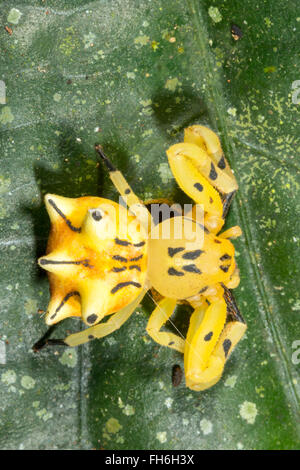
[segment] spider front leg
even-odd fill
[[[188,332],[185,344],[184,358],[186,381],[186,385],[193,390],[199,391],[209,388],[213,385],[218,382],[223,372],[224,366],[234,348],[244,334],[247,328],[237,308],[230,291],[226,288],[224,298],[214,299],[207,308],[204,304],[195,309],[192,315]],[[229,320],[226,324],[227,315],[229,312]]]
[[[136,195],[131,188],[121,172],[117,170],[108,158],[104,153],[102,148],[99,144],[95,144],[95,149],[98,154],[108,170],[110,178],[115,187],[126,203],[131,212],[135,214],[140,221],[144,228],[148,231],[151,225],[151,216],[145,205],[142,202]]]
[[[171,169],[179,185],[196,203],[204,206],[205,216],[205,225],[211,232],[215,233],[219,232],[223,225],[225,217],[231,202],[233,196],[238,187],[235,179],[224,157],[219,140],[214,132],[202,126],[193,126],[186,129],[184,142],[172,146],[168,149],[167,154]]]
[[[198,125],[194,125],[185,129],[184,142],[194,144],[206,151],[213,162],[217,174],[214,178],[210,178],[210,174],[206,173],[208,177],[214,181],[216,186],[220,192],[227,195],[226,199],[228,200],[232,199],[232,195],[238,188],[236,180],[224,155],[219,138],[212,130],[204,126]],[[210,167],[211,172],[212,167]]]

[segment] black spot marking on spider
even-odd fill
[[[225,356],[225,359],[228,355],[229,351],[232,344],[231,340],[229,339],[225,339],[223,343],[223,348]]]
[[[217,244],[221,244],[221,241],[217,239],[214,239],[214,242]]]
[[[191,265],[186,265],[181,268],[184,270],[184,271],[192,273],[201,274],[201,270],[199,270],[195,264],[189,264]]]
[[[199,258],[199,256],[205,251],[201,250],[196,250],[192,251],[188,251],[182,255],[182,258],[185,259],[195,259]]]
[[[95,338],[93,335],[88,335],[88,339],[91,340]]]
[[[144,246],[146,242],[144,241],[142,241],[133,245],[135,247],[140,247]]]
[[[129,194],[131,191],[128,187],[124,192],[125,194]]]
[[[129,268],[130,270],[135,269],[139,271],[141,271],[141,270],[140,266],[136,265],[131,265]]]
[[[194,187],[200,192],[204,191],[203,190],[203,185],[200,183],[198,182],[194,184]]]
[[[94,314],[92,314],[87,317],[87,321],[90,325],[91,324],[95,323],[96,319],[97,321],[98,315]]]
[[[208,286],[206,286],[202,288],[199,292],[199,294],[201,294],[205,292],[208,288]]]
[[[177,364],[173,366],[172,371],[172,385],[175,387],[179,386],[182,380],[183,373],[181,367]]]
[[[82,260],[81,263],[84,267],[93,268],[93,266],[89,264],[89,260],[87,258],[86,260]]]
[[[58,214],[64,219],[69,228],[73,231],[81,233],[81,227],[77,227],[73,226],[71,222],[66,216],[58,207],[52,199],[48,199],[49,204],[53,207]]]
[[[210,204],[214,203],[213,202],[213,200],[211,196],[209,200]]]
[[[220,268],[223,272],[227,273],[229,269],[230,266],[229,265],[227,266],[222,266],[221,264]]]
[[[115,261],[116,260],[122,262],[126,262],[128,261],[127,258],[121,257],[123,256],[115,255],[112,257]]]
[[[143,254],[142,254],[138,256],[133,258],[130,258],[129,261],[139,261],[143,256]]]
[[[95,210],[92,212],[92,216],[95,221],[100,221],[102,218],[101,212],[99,210]]]
[[[223,168],[224,170],[226,166],[226,162],[224,156],[223,154],[219,161],[217,165],[218,167],[219,168],[223,170]]]
[[[111,293],[113,294],[117,292],[119,290],[123,288],[131,285],[137,288],[141,288],[142,287],[141,284],[133,281],[125,281],[127,282],[122,282],[117,284],[112,290],[111,288]]]
[[[178,247],[176,248],[168,247],[168,254],[171,258],[172,257],[177,253],[184,250],[184,247]]]
[[[93,266],[89,264],[89,260],[87,259],[75,261],[54,260],[49,260],[46,258],[42,258],[44,259],[40,259],[39,264],[42,265],[78,265],[82,264],[85,268],[86,267],[92,268]]]
[[[225,253],[222,257],[218,258],[222,261],[228,260],[232,258],[231,257],[230,255],[226,253],[226,255]]]
[[[130,242],[126,240],[122,240],[117,237],[115,239],[115,243],[122,246],[128,246],[132,244]]]
[[[113,267],[111,271],[116,273],[121,272],[127,269],[125,266],[123,267]]]
[[[168,343],[168,346],[174,345],[175,343],[176,342],[172,341]]]
[[[181,272],[176,270],[175,268],[171,267],[168,270],[168,274],[172,276],[184,276],[184,273]]]
[[[217,174],[216,169],[215,171],[215,167],[213,163],[211,163],[211,167],[209,177],[212,180],[216,180],[218,175]]]
[[[213,331],[211,331],[204,337],[204,341],[210,341],[213,335]]]
[[[194,260],[198,258],[204,251],[199,249],[199,250],[190,251],[183,254],[182,257],[183,259]]]
[[[51,315],[50,319],[54,319],[55,318],[57,314],[64,305],[69,299],[70,297],[75,296],[75,295],[80,296],[80,293],[77,291],[73,291],[69,293],[63,298],[63,299],[57,308],[56,308],[55,312]]]

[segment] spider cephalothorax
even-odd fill
[[[222,151],[219,139],[214,132],[204,126],[191,126],[185,130],[184,142],[173,145],[167,152],[170,167],[180,187],[196,203],[187,214],[178,214],[155,225],[150,212],[134,193],[122,175],[105,156],[100,146],[96,146],[97,152],[106,165],[113,183],[127,204],[128,210],[112,201],[95,197],[85,197],[73,199],[52,195],[46,195],[46,205],[51,221],[51,230],[46,256],[39,259],[39,264],[49,272],[51,298],[45,321],[50,325],[70,316],[80,316],[89,327],[62,340],[48,340],[47,343],[75,346],[96,338],[103,337],[119,328],[134,311],[150,287],[154,287],[162,297],[151,315],[146,329],[150,336],[160,344],[184,352],[184,361],[186,385],[194,390],[201,390],[211,387],[220,379],[226,362],[233,349],[245,332],[246,326],[230,291],[239,284],[239,274],[234,255],[234,247],[229,238],[236,238],[242,234],[238,225],[220,233],[230,204],[238,186]],[[183,300],[189,302],[194,309],[186,338],[160,329],[171,316],[177,304]],[[198,206],[202,206],[202,220],[198,219]],[[107,315],[111,317],[106,321],[100,322]]]

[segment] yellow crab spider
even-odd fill
[[[185,129],[184,142],[173,145],[167,151],[169,165],[179,186],[196,204],[188,213],[163,220],[155,225],[146,206],[134,193],[121,173],[112,165],[99,146],[94,147],[108,169],[111,180],[128,207],[103,198],[93,197],[67,198],[50,194],[45,195],[46,206],[51,222],[51,228],[46,255],[38,260],[40,266],[48,271],[51,298],[46,315],[46,323],[51,326],[68,317],[80,316],[88,328],[67,337],[63,340],[48,339],[49,333],[34,346],[36,350],[47,344],[80,345],[92,339],[106,336],[119,328],[135,310],[149,289],[154,288],[161,297],[150,317],[146,329],[149,335],[158,343],[183,353],[186,385],[193,390],[204,390],[215,384],[220,378],[230,354],[245,332],[246,325],[236,305],[231,290],[239,285],[239,273],[234,256],[234,247],[229,238],[235,238],[241,235],[241,230],[237,225],[220,234],[232,198],[238,187],[233,174],[223,154],[219,139],[213,131],[201,125],[195,125]],[[194,309],[191,317],[186,339],[182,335],[160,330],[171,316],[177,304],[186,300]],[[204,208],[202,224],[198,221],[196,206],[200,205]]]

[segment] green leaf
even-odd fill
[[[6,1],[1,10],[2,24],[11,27],[12,35],[2,27],[0,123],[1,127],[0,220],[1,284],[0,395],[1,399],[0,438],[1,448],[58,449],[294,449],[299,448],[299,287],[299,106],[295,81],[299,79],[299,5],[297,1],[267,0],[260,6],[250,0],[241,1],[116,1],[50,0],[46,3],[32,0],[18,2]],[[244,236],[235,242],[242,282],[235,292],[237,302],[248,324],[247,334],[230,359],[220,382],[205,392],[193,392],[181,385],[172,388],[171,373],[174,364],[183,364],[180,354],[155,344],[145,331],[147,320],[154,304],[149,297],[121,329],[108,337],[76,349],[48,348],[35,355],[31,346],[47,329],[37,310],[46,308],[49,297],[46,275],[37,268],[36,258],[45,252],[50,223],[41,197],[46,191],[66,196],[99,195],[117,200],[118,196],[104,170],[98,166],[93,147],[98,140],[141,198],[164,197],[179,202],[187,201],[169,173],[165,151],[168,146],[181,140],[184,127],[194,123],[208,125],[220,135],[225,153],[234,171],[240,187],[228,218],[227,226],[240,224]],[[57,338],[83,327],[80,321],[68,320],[58,327]],[[187,327],[189,309],[179,308],[175,319],[183,330]],[[243,36],[235,41],[231,35],[232,22],[242,30]],[[7,97],[3,103],[3,86]]]

